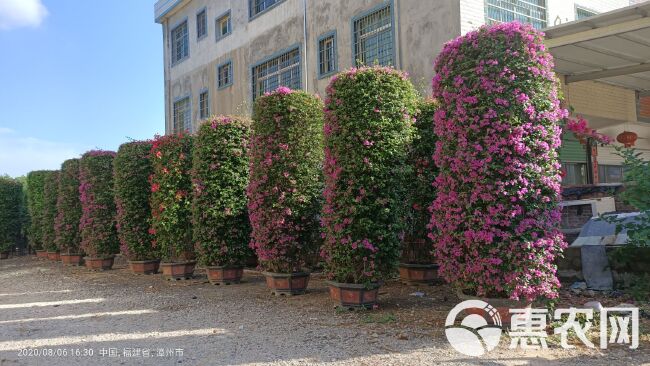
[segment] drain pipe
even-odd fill
[[[307,35],[308,34],[307,29],[307,0],[303,0],[303,44],[305,65],[304,82],[305,87],[304,90],[309,92],[308,79],[309,81],[309,64],[308,60]]]

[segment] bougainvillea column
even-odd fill
[[[81,157],[79,178],[80,182],[79,190],[82,213],[79,226],[81,237],[81,247],[87,256],[85,261],[88,268],[92,270],[104,270],[112,268],[114,256],[119,250],[115,221],[116,212],[114,200],[113,167],[115,152],[98,150],[94,150],[86,153]]]
[[[39,171],[31,171],[27,176],[27,189],[28,211],[30,219],[30,225],[28,237],[31,249],[35,251],[38,258],[47,258],[47,253],[43,247],[43,197],[44,181],[48,171],[41,170]]]
[[[441,171],[437,179],[438,195],[432,206],[431,235],[440,266],[440,274],[448,281],[461,285],[467,295],[531,300],[538,297],[556,298],[558,283],[554,261],[566,244],[558,230],[559,212],[560,173],[556,150],[560,143],[559,121],[567,116],[558,99],[558,82],[553,71],[552,57],[544,48],[542,35],[530,26],[517,23],[507,23],[483,28],[447,43],[436,61],[433,89],[442,106],[435,114],[435,131],[439,137],[434,158]]]
[[[250,135],[250,121],[241,117],[217,116],[208,120],[201,125],[193,143],[193,202],[192,206],[193,236],[199,262],[205,266],[210,282],[214,284],[238,283],[243,275],[243,266],[251,251],[248,246],[250,235],[250,228],[245,191],[248,184],[248,142]]]
[[[153,172],[150,179],[151,187],[152,232],[155,238],[153,244],[160,255],[162,260],[161,267],[164,276],[169,279],[192,278],[195,264],[192,238],[191,215],[191,180],[190,173],[192,164],[191,153],[192,140],[189,135],[181,134],[177,135],[156,136],[152,146],[151,153]]]
[[[159,262],[159,255],[152,246],[153,238],[150,227],[151,211],[149,202],[151,191],[149,179],[153,171],[149,155],[153,144],[149,141],[134,141],[120,145],[114,163],[115,200],[117,212],[116,220],[121,252],[127,257],[132,271],[139,274],[150,274],[158,272]]]
[[[79,159],[70,159],[63,162],[59,176],[59,183],[57,203],[57,215],[55,221],[55,237],[56,245],[61,253],[61,259],[64,265],[80,265],[83,257],[80,247],[81,239],[79,229],[79,224],[82,210],[79,195]]]
[[[47,251],[49,260],[56,261],[60,260],[59,250],[56,244],[55,220],[57,215],[57,210],[56,206],[58,194],[59,176],[59,171],[49,171],[44,178],[43,199],[43,215],[42,228],[44,249]]]
[[[428,226],[431,216],[428,209],[436,194],[436,188],[432,181],[436,178],[438,171],[433,160],[433,155],[437,138],[433,129],[433,119],[434,113],[438,106],[434,100],[428,99],[419,101],[414,125],[415,129],[413,140],[408,149],[409,177],[407,181],[408,194],[407,195],[406,228],[403,239],[399,269],[401,279],[407,283],[432,283],[439,279],[437,273],[438,268],[433,254],[432,243],[428,236]]]
[[[334,77],[327,88],[325,136],[325,201],[322,214],[324,243],[322,255],[326,262],[325,271],[330,281],[330,295],[344,306],[373,306],[376,302],[379,281],[391,276],[395,272],[400,250],[400,234],[404,229],[403,220],[406,207],[407,148],[412,139],[414,115],[416,111],[417,96],[414,88],[405,74],[388,67],[353,68]],[[355,293],[356,298],[350,299],[350,293]]]
[[[253,124],[250,151],[250,180],[247,190],[249,215],[252,228],[251,247],[256,251],[261,268],[266,272],[267,284],[275,294],[298,294],[304,292],[310,275],[302,271],[305,262],[318,248],[318,222],[317,217],[320,207],[320,195],[322,188],[321,167],[323,152],[322,147],[323,105],[320,99],[307,93],[281,87],[274,91],[256,99],[253,114]]]

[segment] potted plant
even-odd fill
[[[149,182],[149,178],[153,172],[150,156],[152,145],[151,141],[133,141],[120,145],[114,161],[114,175],[117,229],[121,252],[127,257],[132,272],[138,274],[154,274],[158,272],[160,260],[159,255],[153,245],[153,231],[150,226],[151,212],[149,201],[151,192],[151,186]]]
[[[0,259],[8,259],[12,246],[13,245],[9,242],[5,242],[0,244]]]
[[[82,212],[79,225],[81,241],[80,246],[87,256],[84,260],[87,268],[91,270],[108,270],[112,268],[115,255],[119,249],[115,221],[116,212],[114,200],[113,167],[113,162],[115,155],[114,151],[94,150],[84,153],[80,161],[79,180],[80,184],[79,189]]]
[[[437,139],[433,130],[433,116],[438,104],[434,100],[428,99],[419,101],[418,110],[414,123],[415,133],[412,142],[408,150],[408,161],[410,166],[408,184],[407,208],[405,220],[406,224],[406,229],[402,243],[399,271],[400,277],[403,282],[410,284],[426,283],[431,284],[439,280],[437,273],[438,267],[432,250],[433,245],[428,236],[428,230],[427,226],[430,220],[430,214],[428,209],[435,197],[436,189],[432,183],[438,172],[432,157]]]
[[[38,259],[47,259],[47,252],[43,247],[43,193],[45,177],[48,173],[46,170],[30,171],[27,176],[27,193],[28,211],[30,219],[30,226],[28,232],[29,245],[36,253]]]
[[[81,239],[79,229],[79,223],[82,211],[79,196],[79,159],[69,159],[63,162],[59,175],[58,197],[56,205],[57,213],[54,226],[55,232],[55,241],[56,245],[60,251],[61,260],[64,265],[69,266],[81,266],[84,255],[81,251],[80,246]]]
[[[567,116],[567,111],[561,108],[558,93],[559,84],[552,69],[552,56],[544,47],[542,35],[530,26],[517,23],[505,23],[481,28],[446,44],[436,62],[433,95],[444,102],[435,114],[435,131],[439,139],[434,157],[439,173],[435,181],[437,196],[432,206],[431,233],[442,278],[458,286],[462,297],[480,297],[498,307],[508,321],[506,305],[524,307],[538,297],[555,298],[559,284],[554,261],[566,245],[559,230],[560,167],[556,149],[560,144],[560,129],[557,123]]]
[[[243,274],[243,266],[251,251],[248,245],[250,230],[245,192],[248,182],[248,142],[250,135],[250,121],[246,118],[230,116],[215,116],[202,123],[194,139],[192,154],[193,158],[192,179],[193,190],[192,215],[193,238],[200,265],[205,266],[209,281],[213,284],[228,284],[240,282]]]
[[[304,270],[305,260],[318,248],[318,216],[322,186],[322,176],[320,167],[322,162],[322,129],[323,123],[322,102],[319,98],[304,92],[282,87],[257,98],[253,110],[253,123],[250,147],[250,175],[247,191],[249,216],[252,229],[250,245],[256,252],[268,286],[275,295],[293,295],[305,293],[309,280],[309,273]]]
[[[161,261],[160,267],[164,276],[168,279],[187,279],[192,278],[196,262],[192,242],[191,213],[191,183],[190,172],[192,163],[191,156],[192,137],[183,133],[176,135],[156,136],[152,144],[151,155],[153,171],[150,180],[152,220],[151,226],[154,237],[153,246],[157,248]]]
[[[55,221],[57,213],[56,205],[57,201],[59,180],[59,171],[49,171],[46,175],[44,180],[43,199],[42,231],[44,248],[47,252],[48,259],[52,261],[60,261],[60,253],[55,241]]]
[[[412,140],[413,130],[412,125],[416,110],[417,96],[415,89],[404,73],[389,67],[363,67],[351,69],[333,77],[327,89],[325,135],[325,183],[322,221],[324,240],[322,255],[325,261],[325,272],[329,280],[330,296],[344,307],[373,307],[377,301],[378,289],[382,281],[394,273],[399,257],[400,235],[404,230],[403,219],[405,215],[406,183],[408,176],[407,148]]]
[[[22,182],[8,177],[0,177],[0,259],[6,259],[8,258],[13,246],[15,246],[21,236],[22,224],[23,194]]]

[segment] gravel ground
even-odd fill
[[[459,301],[448,286],[413,287],[391,282],[382,288],[380,310],[359,312],[337,311],[330,299],[323,278],[313,276],[307,295],[275,298],[268,292],[261,276],[256,271],[246,271],[244,283],[230,286],[211,286],[200,269],[194,281],[166,282],[159,275],[147,276],[132,275],[122,263],[112,271],[93,273],[83,268],[67,268],[59,264],[23,257],[0,261],[0,365],[57,365],[140,364],[163,365],[179,364],[194,365],[306,365],[317,364],[340,365],[524,365],[572,364],[633,365],[650,364],[650,339],[644,337],[637,351],[619,347],[600,352],[585,349],[564,350],[555,345],[544,351],[507,350],[508,340],[504,338],[498,348],[483,359],[472,359],[455,352],[448,344],[444,335],[444,320],[449,310]],[[410,296],[415,291],[425,292],[423,297]]]

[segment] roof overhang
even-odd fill
[[[162,20],[180,4],[185,0],[157,0],[154,6],[154,18],[156,23],[162,23]]]
[[[643,3],[545,29],[546,39],[545,43],[555,60],[555,71],[564,76],[564,82],[569,83],[590,80],[595,80],[643,92],[650,90],[650,3]]]

